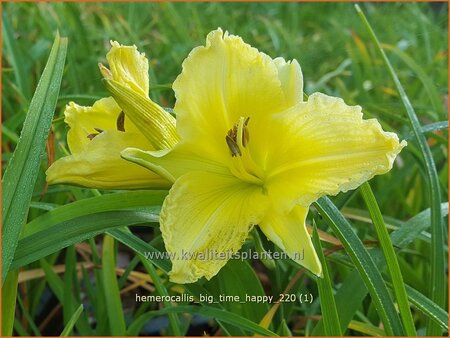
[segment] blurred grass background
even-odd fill
[[[70,39],[66,67],[53,127],[56,145],[56,159],[64,155],[66,126],[62,122],[64,105],[71,100],[88,105],[107,94],[97,67],[98,62],[106,63],[105,55],[109,48],[109,40],[116,40],[123,44],[134,44],[150,59],[151,93],[152,98],[167,107],[173,107],[174,99],[170,86],[180,71],[182,62],[192,48],[204,43],[207,33],[218,27],[240,36],[248,43],[273,57],[295,58],[301,63],[307,95],[317,91],[341,97],[349,104],[362,105],[366,117],[377,117],[385,129],[397,132],[401,138],[409,137],[411,131],[403,106],[385,67],[351,3],[2,3],[2,89],[2,162],[4,168],[17,142],[29,103],[43,69],[56,31]],[[362,3],[362,7],[384,47],[423,125],[430,125],[432,131],[427,134],[441,181],[442,201],[448,201],[448,132],[445,127],[448,116],[448,3]],[[429,207],[422,167],[417,162],[417,148],[413,143],[402,153],[393,171],[370,182],[384,216],[403,221]],[[36,186],[30,219],[57,205],[93,195],[90,190],[64,186],[46,187],[44,173],[48,163],[43,160],[40,178]],[[429,269],[426,259],[430,250],[426,243],[419,242],[405,251],[400,260],[406,282],[427,295]],[[335,202],[344,208],[344,214],[356,222],[360,238],[374,240],[373,230],[367,228],[364,219],[368,214],[358,194],[348,193],[336,197]],[[291,328],[295,333],[310,334],[313,321],[307,320],[302,324],[295,316],[317,314],[317,307],[306,308],[302,306],[292,317],[298,327]],[[365,303],[361,314],[365,319],[374,316],[370,303]],[[334,283],[339,284],[341,270],[336,268]],[[415,317],[419,328],[424,326],[424,318]],[[31,312],[37,322],[42,321],[35,309]],[[36,332],[32,326],[24,325],[25,332]],[[61,331],[43,331],[56,335]],[[35,307],[41,300],[31,300]]]

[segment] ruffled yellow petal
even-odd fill
[[[172,261],[172,269],[170,273],[170,280],[177,283],[193,283],[203,276],[208,279],[212,278],[226,263],[232,253],[240,249],[252,226],[257,223],[263,218],[267,203],[265,196],[261,194],[261,189],[251,185],[241,182],[233,177],[200,172],[190,172],[177,180],[164,202],[160,219],[161,229],[165,245]]]
[[[71,101],[66,107],[64,112],[65,118],[65,122],[69,125],[70,129],[67,134],[67,140],[71,153],[76,153],[81,151],[86,145],[90,143],[88,136],[99,133],[99,130],[117,130],[117,122],[121,109],[112,97],[108,97],[96,101],[93,106],[81,106]],[[123,129],[128,132],[137,133],[138,131],[136,127],[129,119],[125,119]]]
[[[173,88],[177,99],[174,109],[177,115],[177,130],[183,140],[192,143],[199,144],[206,156],[221,161],[227,161],[229,157],[229,151],[225,138],[228,132],[238,121],[240,117],[250,117],[250,121],[257,120],[262,116],[267,116],[285,110],[287,106],[279,76],[279,71],[274,61],[268,56],[247,44],[238,36],[230,35],[219,29],[208,34],[205,46],[194,48],[184,62],[182,72],[173,84]]]
[[[376,119],[362,120],[361,106],[347,106],[342,99],[332,97],[319,93],[315,93],[305,102],[278,116],[273,122],[271,132],[267,137],[276,141],[268,151],[266,173],[266,185],[274,200],[284,201],[288,210],[298,203],[307,207],[311,202],[324,195],[332,195],[354,189],[364,182],[376,175],[383,174],[390,170],[397,155],[406,144],[403,140],[400,144],[396,134],[383,131]]]
[[[279,213],[273,210],[267,214],[263,221],[259,225],[264,234],[280,248],[288,254],[290,258],[302,266],[306,268],[315,274],[321,277],[322,268],[309,234],[307,230],[305,222],[308,211],[307,207],[297,206],[288,214]]]
[[[126,161],[120,157],[120,152],[127,147],[140,147],[149,149],[150,145],[144,136],[140,134],[109,130],[101,133],[96,136],[90,141],[79,151],[69,156],[60,159],[53,163],[47,171],[47,180],[49,184],[70,184],[93,188],[108,189],[162,188],[168,188],[171,184],[166,180],[154,173],[133,163]]]
[[[121,154],[123,158],[149,169],[170,181],[173,182],[180,177],[185,174],[192,171],[205,171],[218,174],[229,175],[230,171],[221,164],[210,159],[203,157],[201,152],[198,152],[196,146],[180,142],[172,149],[168,149],[156,151],[146,151],[135,148],[126,148]]]
[[[301,69],[299,63],[295,59],[291,61],[286,62],[283,57],[278,57],[274,59],[275,66],[276,64],[278,70],[278,74],[286,100],[287,106],[290,107],[295,105],[298,103],[303,101],[303,77]]]
[[[115,119],[117,119],[121,110],[112,98],[104,98],[94,103],[93,107],[87,106],[81,106],[73,102],[69,102],[65,109],[65,121],[70,128],[67,134],[67,141],[71,153],[76,153],[81,151],[90,141],[87,135],[98,133],[97,128],[104,130],[110,130],[115,129]]]
[[[149,88],[148,61],[144,53],[139,53],[136,46],[124,46],[115,41],[111,41],[112,48],[111,48],[106,57],[108,61],[113,80],[123,84],[144,96],[148,97]]]

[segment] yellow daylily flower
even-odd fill
[[[47,183],[52,184],[64,183],[93,188],[110,189],[131,189],[147,187],[152,188],[166,188],[170,186],[170,182],[156,174],[137,165],[124,160],[120,155],[121,151],[129,147],[138,147],[144,149],[154,149],[150,143],[131,121],[125,119],[122,127],[119,116],[122,111],[112,97],[97,100],[92,107],[79,106],[72,101],[67,105],[65,111],[65,121],[70,127],[67,136],[68,145],[71,155],[59,159],[52,164],[47,171]]]
[[[252,227],[257,224],[265,235],[294,260],[317,275],[321,275],[321,267],[305,225],[309,205],[323,195],[332,195],[355,188],[375,175],[384,174],[392,168],[394,159],[406,143],[400,143],[396,134],[383,131],[376,119],[362,120],[361,106],[347,106],[341,99],[318,93],[311,94],[307,102],[302,102],[303,83],[301,70],[297,61],[287,62],[282,58],[273,59],[247,44],[240,38],[218,29],[207,35],[206,45],[195,48],[183,63],[182,72],[173,84],[176,97],[177,130],[182,140],[171,150],[147,151],[139,149],[128,149],[122,152],[122,157],[151,169],[174,183],[163,205],[160,219],[161,229],[166,248],[172,258],[171,281],[179,283],[192,283],[202,277],[211,278],[225,265],[230,253],[239,250]]]
[[[148,62],[144,55],[138,52],[136,46],[123,46],[111,41],[112,47],[107,56],[111,70],[101,66],[102,73],[107,75],[115,82],[141,98],[147,104],[155,107],[155,111],[147,114],[142,123],[135,124],[133,120],[126,115],[129,111],[118,105],[113,97],[104,98],[94,103],[93,107],[84,107],[71,102],[67,105],[64,113],[66,122],[70,128],[67,135],[68,144],[71,155],[62,158],[53,163],[47,171],[47,180],[49,184],[66,183],[93,188],[112,189],[159,188],[169,188],[171,183],[158,175],[135,164],[121,158],[120,154],[122,150],[131,147],[152,150],[165,148],[167,144],[175,144],[178,138],[164,139],[164,134],[170,127],[175,128],[175,119],[155,103],[149,99],[148,94],[149,89]],[[159,124],[157,114],[164,114],[171,125]],[[159,142],[154,142],[154,135],[159,136]]]

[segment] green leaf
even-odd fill
[[[21,231],[27,215],[34,187],[40,168],[40,162],[45,146],[56,104],[63,72],[67,46],[67,38],[61,38],[57,34],[50,55],[30,105],[23,127],[19,141],[2,179],[3,194],[2,203],[2,282],[3,284],[10,267]]]
[[[313,221],[313,242],[322,265],[322,271],[323,277],[316,277],[316,281],[319,292],[321,311],[324,325],[325,336],[342,336],[343,334],[340,325],[339,315],[337,310],[330,278],[328,271],[327,263],[322,248],[315,223]]]
[[[167,273],[171,270],[171,262],[167,259],[167,255],[166,255],[155,248],[141,239],[123,229],[113,229],[108,231],[108,234],[112,236],[124,244],[143,257],[147,259],[146,254],[153,253],[151,261],[153,264]],[[197,284],[191,284],[193,286]]]
[[[286,337],[292,336],[292,333],[289,328],[287,324],[285,319],[283,318],[276,333],[281,336]]]
[[[436,122],[425,125],[421,127],[422,133],[432,132],[441,130],[446,129],[448,129],[448,121],[438,121],[440,122]],[[413,139],[415,136],[414,132],[411,132],[405,135],[405,140]]]
[[[150,253],[153,254],[151,259],[149,259],[153,264],[168,274],[171,268],[171,264],[164,252],[161,252],[149,244],[124,229],[113,229],[108,231],[109,234],[133,250],[141,256],[147,259],[146,255]],[[200,295],[211,295],[210,292],[199,283],[195,283],[191,284],[187,284],[183,285],[187,292],[192,295],[198,300]],[[128,329],[128,335],[138,335],[141,327],[133,322]],[[227,332],[227,322],[222,322],[218,317],[217,321],[225,332]],[[219,303],[207,304],[211,306],[225,311],[224,307]]]
[[[63,316],[64,324],[68,324],[69,321],[73,314],[75,309],[73,303],[74,295],[76,294],[74,282],[78,282],[76,279],[76,254],[75,247],[72,245],[67,248],[65,255],[65,268],[63,280],[63,286],[64,290],[63,295]]]
[[[95,285],[95,293],[92,298],[90,296],[90,301],[94,308],[96,321],[95,335],[100,336],[105,336],[109,335],[109,326],[107,313],[106,308],[106,304],[104,288],[103,275],[101,269],[94,269]],[[93,237],[88,240],[91,249],[93,262],[98,266],[102,265],[101,264],[101,257],[99,256],[97,251],[98,249]]]
[[[22,297],[23,296],[19,293],[17,296],[17,302],[19,306],[19,308],[25,320],[27,325],[31,328],[32,331],[35,336],[43,336],[33,319],[29,312],[27,307],[23,304]]]
[[[30,222],[25,226],[12,266],[19,267],[39,259],[68,246],[103,233],[110,228],[142,223],[158,221],[160,206],[166,195],[167,191],[134,191],[103,195],[78,201],[55,208]]]
[[[149,274],[157,291],[159,295],[164,296],[168,296],[169,294],[168,290],[164,285],[155,268],[148,260],[143,257],[140,257],[142,264]],[[182,336],[181,324],[177,314],[173,313],[168,314],[171,329],[173,335],[178,336]],[[165,307],[173,307],[174,305],[169,301],[164,300],[163,302]]]
[[[341,330],[345,332],[356,311],[360,307],[363,300],[367,294],[367,289],[357,269],[355,269],[348,275],[335,295],[335,301],[337,310],[339,314]],[[313,336],[325,336],[325,330],[323,318],[322,318],[315,327],[312,333]]]
[[[109,323],[111,331],[111,335],[116,336],[126,336],[126,329],[124,315],[122,307],[116,272],[116,258],[115,241],[113,237],[106,235],[105,234],[103,242],[102,267],[104,288],[107,312],[109,319]]]
[[[444,106],[439,93],[438,88],[435,84],[434,81],[420,65],[415,62],[413,58],[398,48],[399,47],[383,44],[383,48],[393,53],[397,56],[416,73],[418,77],[421,81],[429,97],[434,111],[440,115],[444,113]]]
[[[380,210],[377,202],[368,182],[364,182],[359,189],[371,215],[376,232],[384,255],[395,293],[400,314],[407,336],[417,336],[412,315],[410,309],[407,295],[405,289],[403,279],[393,246],[387,230]]]
[[[46,276],[46,281],[47,281],[50,288],[58,300],[62,303],[63,303],[64,297],[64,287],[63,283],[56,273],[53,270],[51,265],[44,259],[43,258],[40,262],[41,267],[43,270]]]
[[[136,191],[122,192],[111,194],[107,194],[81,200],[62,206],[55,208],[30,222],[23,229],[22,239],[38,232],[49,228],[58,224],[75,218],[104,212],[131,209],[141,208],[145,211],[154,215],[154,220],[158,222],[160,207],[168,191],[151,190],[153,191]]]
[[[19,136],[14,132],[9,129],[8,127],[3,124],[2,125],[2,136],[4,136],[9,139],[9,140],[15,144],[17,144],[19,140]],[[5,140],[2,141],[5,142]]]
[[[421,312],[427,316],[437,324],[441,326],[444,330],[448,331],[449,327],[448,323],[449,321],[449,314],[440,307],[435,303],[425,296],[410,286],[405,283],[405,287],[408,294],[409,299]]]
[[[166,273],[168,273],[171,269],[171,263],[166,254],[160,251],[125,229],[115,228],[117,229],[108,230],[107,233],[134,251],[142,257],[149,260],[157,267]],[[198,298],[199,294],[209,295],[208,290],[203,287],[200,283],[195,283],[191,284],[186,284],[182,286],[192,295]],[[152,259],[145,257],[149,254],[153,254]],[[224,308],[219,304],[213,304],[220,308]]]
[[[6,279],[2,289],[2,325],[2,337],[12,336],[15,315],[16,303],[16,299],[18,284],[18,270],[14,270],[9,272]]]
[[[78,308],[73,314],[65,327],[62,332],[60,336],[65,337],[70,335],[72,331],[74,326],[79,318],[83,310],[83,304],[80,304],[80,305]]]
[[[64,290],[64,284],[60,277],[54,272],[52,266],[44,259],[40,260],[40,264],[45,273],[46,279],[50,288],[60,303],[65,305],[64,303],[65,299]],[[81,336],[91,336],[92,332],[90,327],[86,316],[81,316],[75,324]],[[72,294],[71,305],[74,313],[76,308],[80,305]]]
[[[109,229],[130,225],[141,224],[155,221],[155,216],[152,212],[120,210],[120,211],[102,212],[75,218],[59,223],[51,227],[24,238],[19,241],[14,260],[11,266],[17,268],[37,260],[66,247],[93,237],[103,233]]]
[[[24,327],[20,322],[21,321],[14,321],[14,328],[17,333],[21,336],[28,336],[30,335]]]
[[[353,270],[344,281],[338,290],[335,296],[336,304],[341,322],[341,327],[345,329],[348,325],[367,294],[367,290],[357,270]],[[430,208],[421,212],[406,222],[398,229],[392,232],[390,236],[393,244],[400,249],[404,248],[414,240],[425,230],[430,226]],[[375,249],[371,251],[371,255],[374,261],[381,269],[383,262],[381,250]],[[314,329],[313,335],[324,336],[323,325],[323,320],[320,320]],[[441,203],[441,211],[444,216],[448,214],[448,203]],[[416,304],[409,293],[407,289],[409,299],[411,303]],[[423,312],[427,315],[429,313]]]
[[[6,12],[2,12],[2,34],[3,42],[5,46],[7,51],[6,55],[8,59],[14,70],[15,79],[17,86],[24,97],[29,101],[30,95],[29,84],[27,70],[25,66],[26,64],[22,58],[23,54],[20,50],[15,38],[13,29],[11,25],[10,19]]]
[[[351,329],[362,333],[366,335],[373,336],[385,336],[385,332],[381,329],[372,325],[365,323],[357,321],[352,320],[349,324],[349,329]]]
[[[223,305],[228,311],[241,314],[243,317],[255,322],[259,323],[264,316],[269,311],[269,307],[267,303],[254,303],[245,301],[246,295],[257,296],[265,296],[265,293],[261,284],[254,270],[247,261],[241,260],[230,260],[220,271],[215,278],[218,284],[219,294],[237,296],[245,303],[229,302],[224,302]]]
[[[136,319],[136,320],[129,328],[128,334],[138,331],[134,326],[141,327],[153,317],[173,312],[178,313],[187,313],[200,315],[209,318],[213,318],[238,327],[250,333],[265,336],[278,336],[277,334],[267,329],[263,328],[257,324],[234,313],[214,307],[208,306],[178,306],[176,307],[165,308],[160,310],[147,312]]]
[[[402,226],[398,229],[392,232],[390,236],[393,244],[394,245],[399,248],[404,248],[417,238],[418,238],[421,233],[430,227],[430,216],[431,212],[430,209],[426,209],[415,216],[409,220]],[[448,215],[449,208],[448,202],[444,202],[446,203],[441,203],[440,210],[441,208],[441,214],[444,216]]]
[[[379,42],[370,24],[359,6],[355,5],[359,16],[370,34],[372,40],[376,46],[379,53],[382,58],[395,85],[405,108],[419,147],[422,160],[425,165],[425,169],[428,186],[428,192],[431,205],[431,230],[432,236],[431,255],[430,259],[431,265],[431,278],[430,282],[431,292],[431,300],[441,307],[445,307],[446,293],[445,273],[444,236],[444,231],[440,205],[441,205],[439,179],[431,151],[422,132],[422,127],[411,103],[397,75]],[[427,335],[438,336],[442,334],[441,328],[432,322],[427,328]]]
[[[381,320],[382,320],[387,335],[403,335],[403,328],[397,313],[392,299],[381,275],[376,265],[358,237],[354,232],[351,226],[329,199],[324,196],[315,203],[320,213],[326,220],[335,234],[342,243],[347,253],[351,258],[355,266],[363,280],[370,294]]]

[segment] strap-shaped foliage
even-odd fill
[[[30,105],[24,124],[19,141],[2,179],[3,195],[2,208],[2,284],[3,284],[10,267],[21,231],[26,219],[34,187],[39,171],[40,163],[51,124],[60,88],[64,68],[67,46],[67,38],[60,38],[57,34],[48,60]]]

